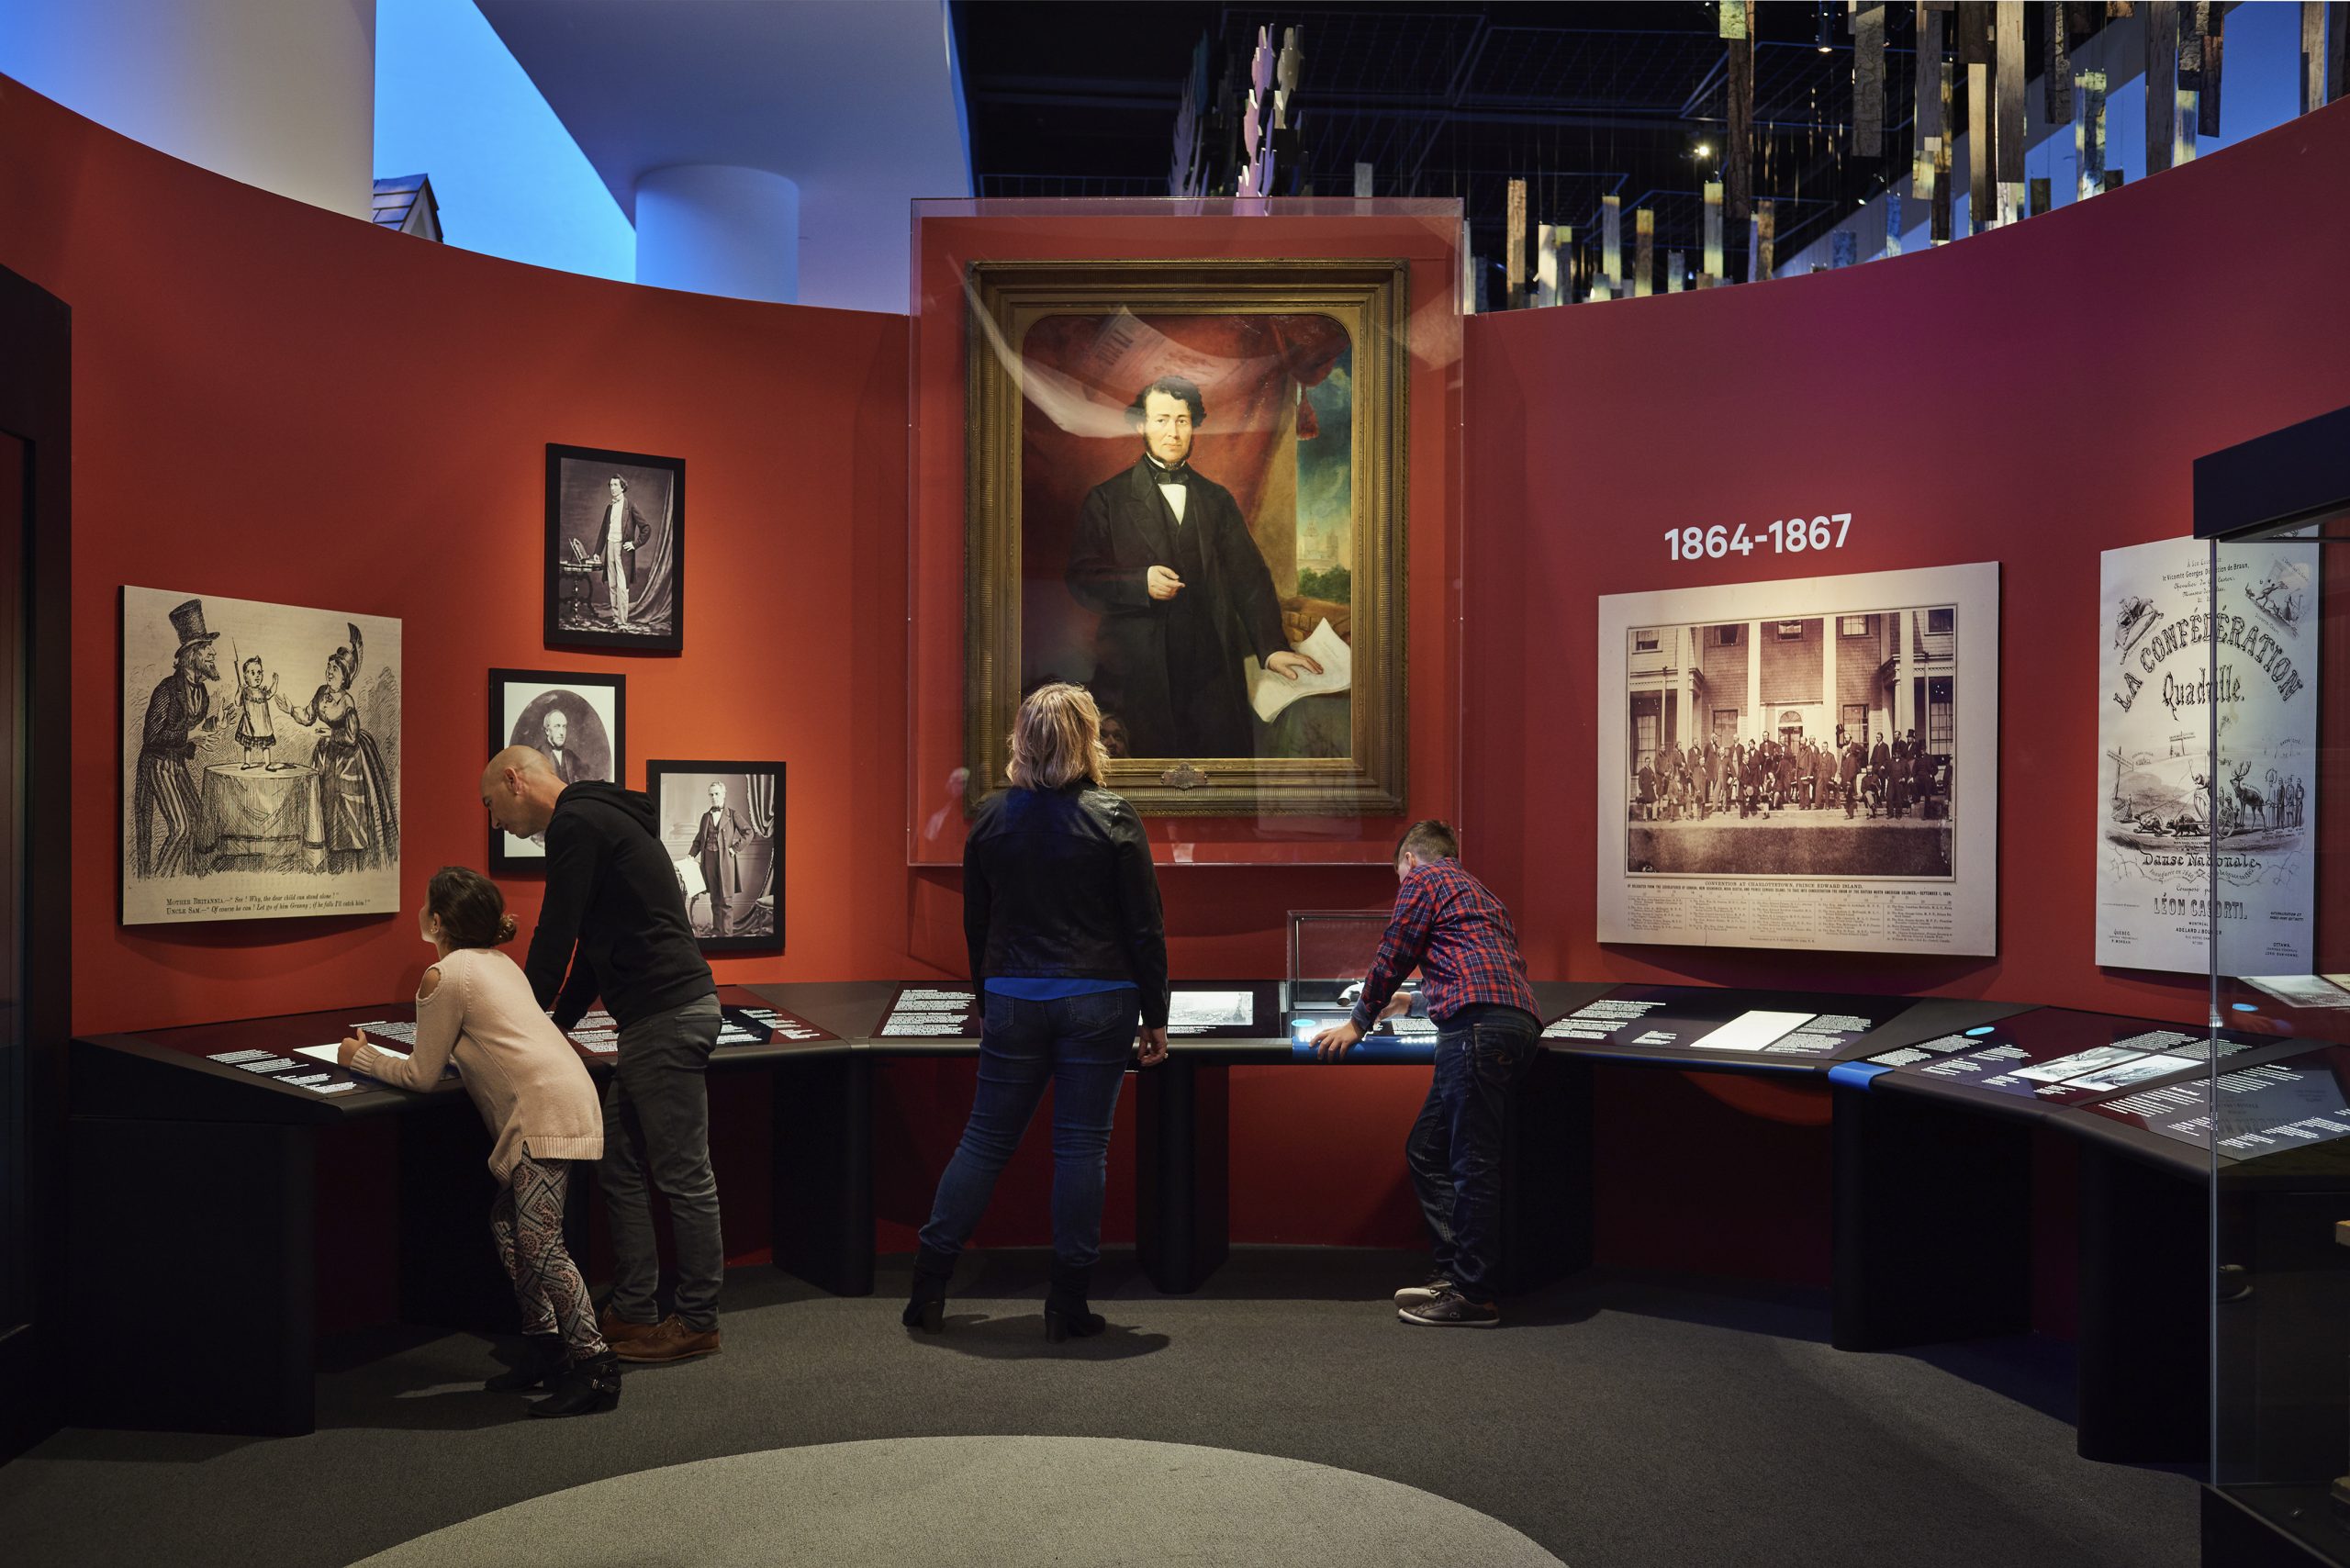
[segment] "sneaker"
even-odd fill
[[[1498,1326],[1501,1316],[1496,1305],[1473,1303],[1455,1289],[1449,1289],[1423,1305],[1399,1308],[1398,1316],[1404,1321],[1426,1326],[1489,1327]]]
[[[1393,1303],[1400,1308],[1425,1305],[1455,1288],[1455,1282],[1448,1275],[1440,1271],[1430,1274],[1424,1284],[1396,1291]]]
[[[637,1363],[675,1361],[717,1352],[721,1348],[721,1335],[716,1326],[702,1331],[690,1330],[674,1313],[642,1336],[623,1339],[613,1344],[612,1350],[621,1361]]]
[[[657,1333],[663,1325],[659,1322],[643,1323],[621,1316],[608,1304],[599,1312],[598,1319],[599,1333],[614,1349],[625,1343],[646,1339]]]

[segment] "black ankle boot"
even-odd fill
[[[905,1327],[934,1334],[942,1332],[947,1286],[957,1258],[923,1246],[918,1252],[910,1298],[901,1318]]]
[[[528,1408],[531,1416],[551,1417],[584,1415],[610,1410],[618,1405],[621,1386],[619,1361],[610,1350],[586,1360],[569,1361],[556,1382],[551,1397],[532,1403]]]
[[[1105,1319],[1091,1311],[1087,1301],[1091,1267],[1074,1267],[1058,1262],[1052,1265],[1044,1312],[1046,1338],[1058,1343],[1071,1337],[1091,1337],[1102,1334],[1106,1327]]]
[[[526,1335],[522,1357],[508,1370],[485,1381],[484,1392],[512,1393],[539,1389],[558,1377],[569,1361],[559,1333]]]

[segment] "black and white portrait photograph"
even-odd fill
[[[1900,952],[1991,953],[1996,940],[1998,581],[1996,566],[1971,566],[1602,596],[1600,602],[1600,940]]]
[[[647,762],[647,789],[655,804],[661,837],[673,860],[695,935],[705,952],[783,948],[783,833],[785,766],[778,762],[655,760]]]
[[[123,745],[122,907],[125,924],[397,912],[398,904],[401,624],[398,620],[126,586],[122,591]]]
[[[683,646],[684,460],[552,443],[547,447],[544,640],[548,645],[677,653]]]
[[[1946,604],[1638,627],[1626,632],[1626,812],[1623,846],[1626,870],[1745,876],[1947,877],[1952,874],[1953,818],[1963,805],[1952,788],[1961,641],[1956,606]]]
[[[588,780],[625,782],[624,676],[516,669],[492,669],[489,673],[489,756],[514,745],[534,747],[546,756],[557,778],[566,785]],[[545,857],[543,843],[491,828],[491,868],[508,871],[537,868]]]

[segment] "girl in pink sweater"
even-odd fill
[[[408,1056],[378,1049],[356,1030],[337,1053],[342,1065],[402,1089],[427,1090],[439,1081],[452,1058],[496,1142],[488,1164],[501,1184],[492,1208],[491,1233],[514,1287],[529,1341],[524,1361],[484,1385],[495,1393],[551,1386],[554,1396],[530,1405],[532,1416],[574,1416],[613,1408],[619,1394],[618,1363],[599,1330],[588,1288],[563,1239],[563,1206],[573,1161],[598,1159],[602,1150],[602,1121],[596,1090],[575,1049],[538,1005],[522,970],[496,948],[517,931],[496,884],[471,869],[448,866],[432,877],[419,927],[438,955],[418,988],[415,1047]]]

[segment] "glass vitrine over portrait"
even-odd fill
[[[2350,674],[2329,666],[2350,639],[2350,409],[2197,461],[2198,596],[2179,625],[2134,628],[2126,666],[2135,700],[2159,700],[2177,734],[2161,755],[2120,757],[2107,838],[2154,845],[2149,865],[2183,873],[2160,907],[2201,938],[2209,958],[2212,1033],[2260,1038],[2266,1048],[2225,1059],[2215,1050],[2206,1078],[2165,1092],[2159,1129],[2207,1151],[2210,1180],[2212,1455],[2205,1518],[2229,1540],[2350,1564],[2350,857],[2329,818],[2340,819],[2350,756]]]

